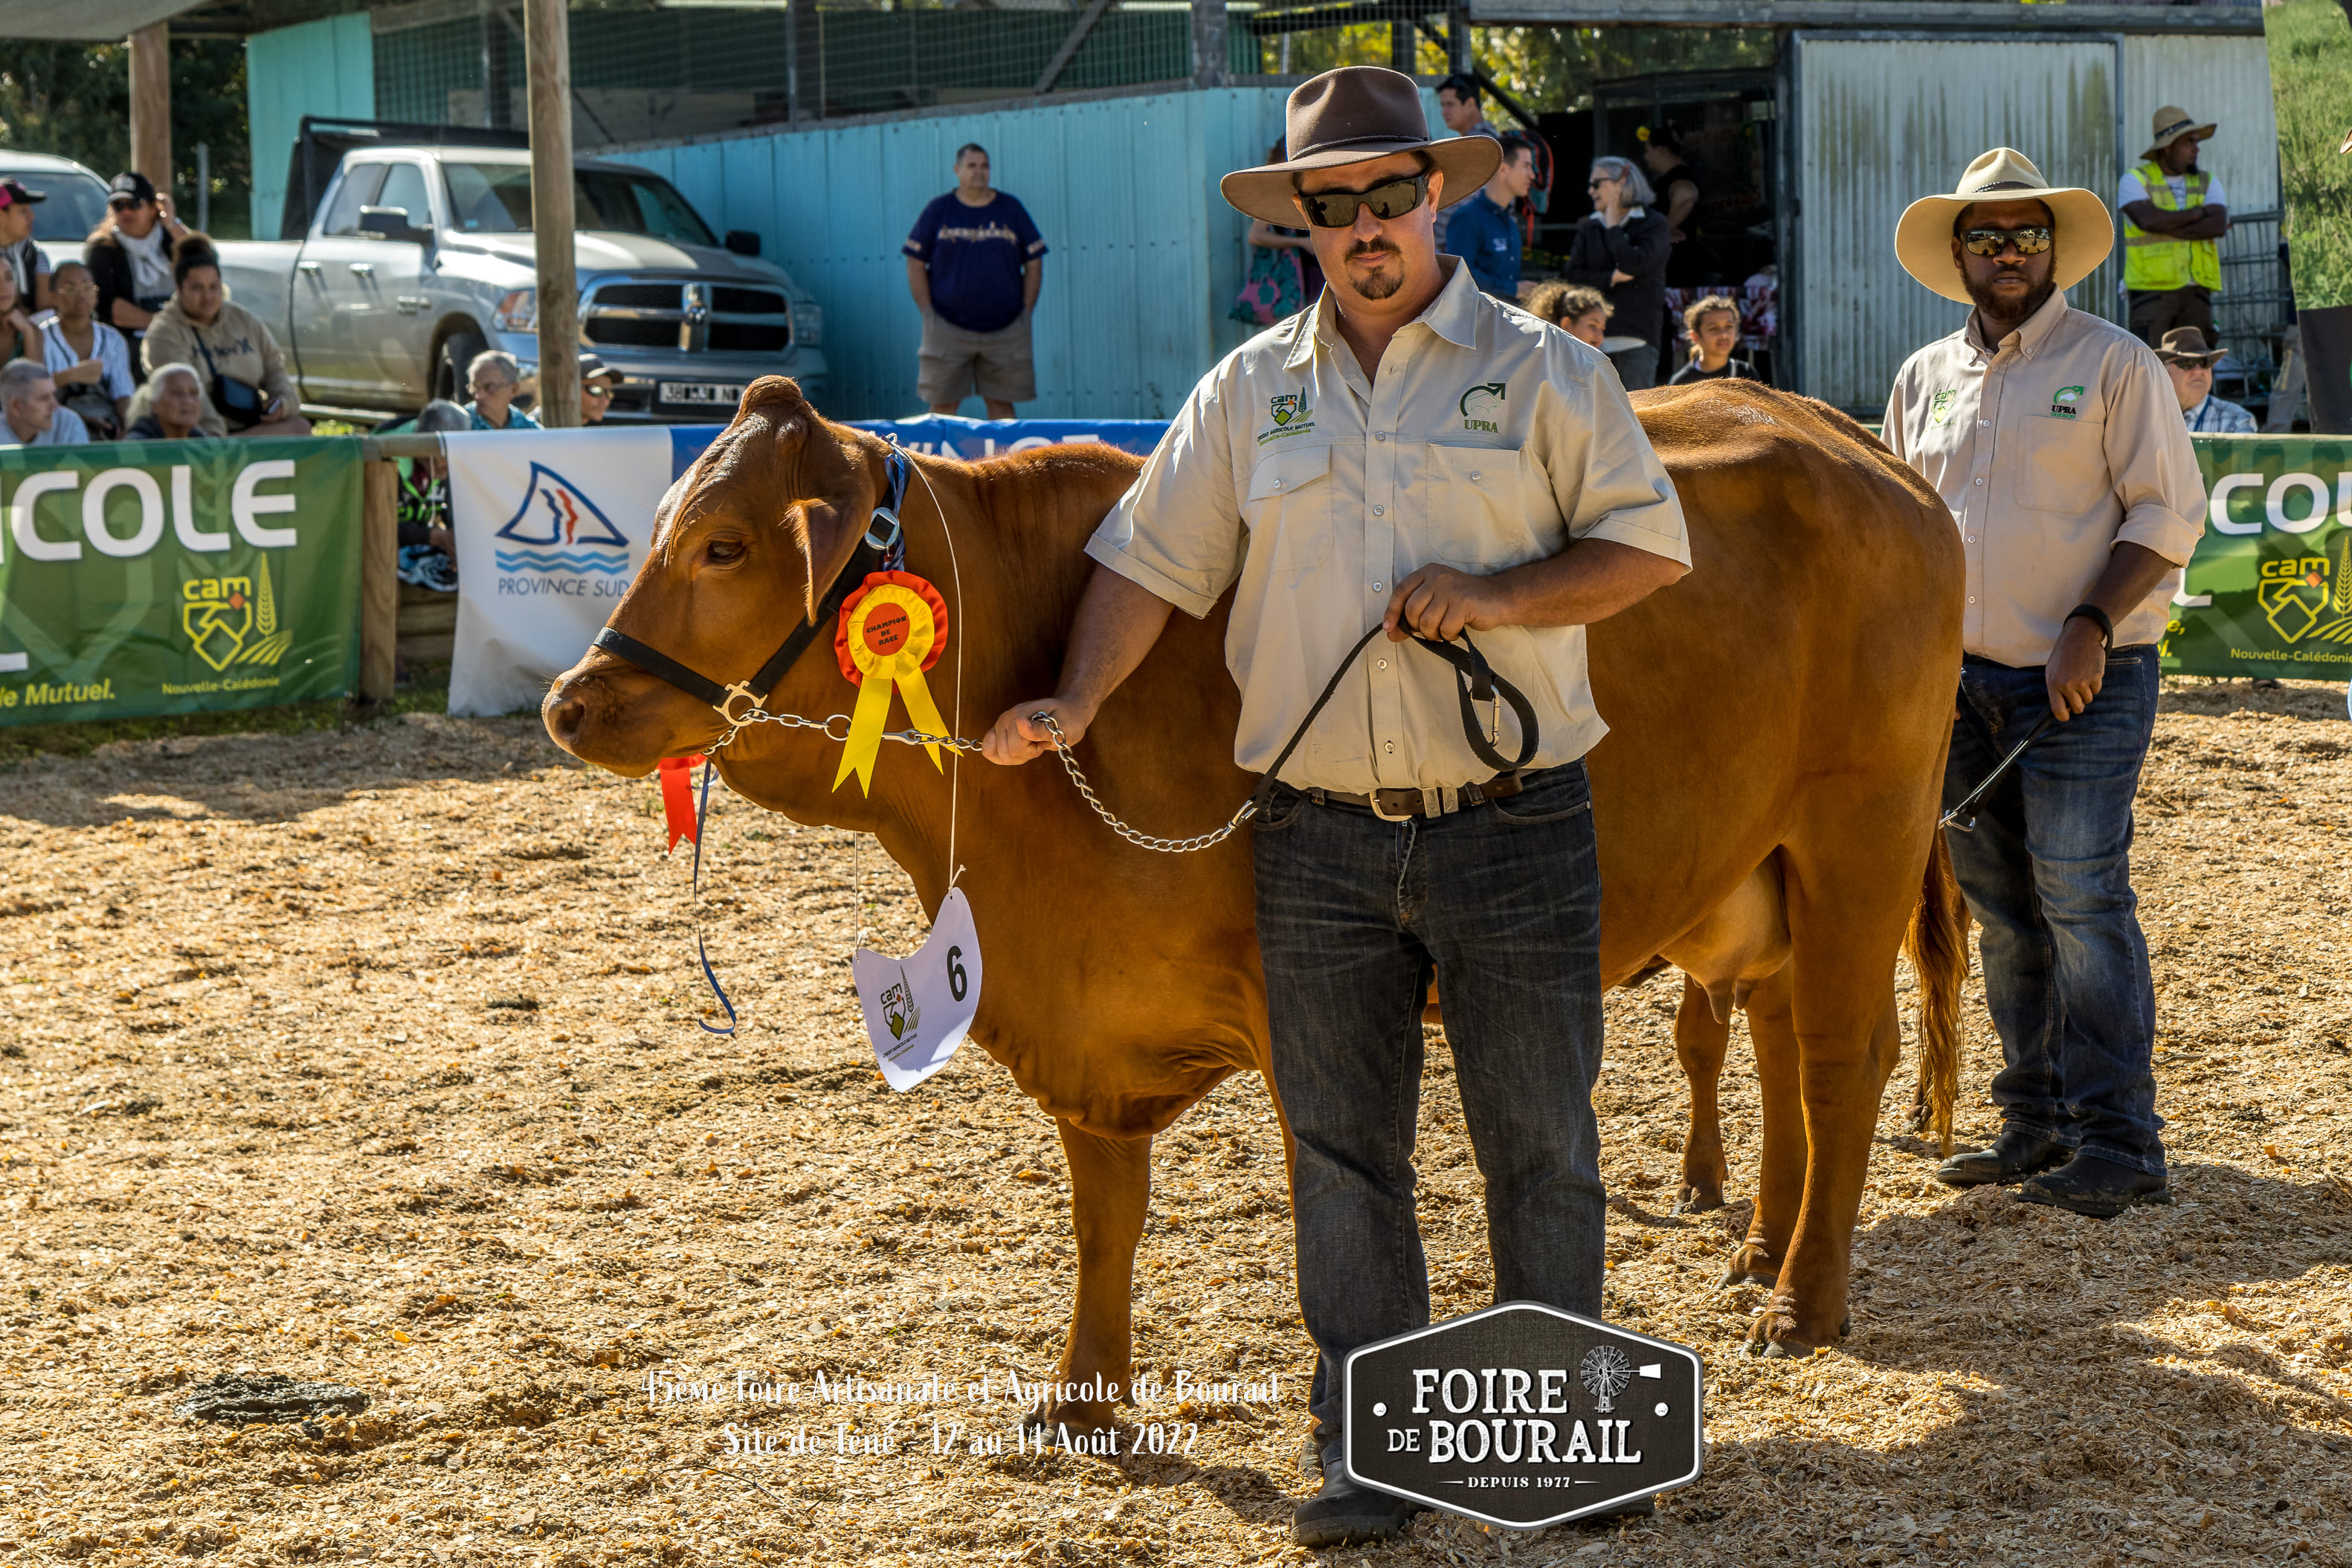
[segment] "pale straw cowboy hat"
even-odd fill
[[[1480,189],[1501,164],[1501,145],[1485,134],[1432,140],[1418,87],[1409,76],[1378,67],[1344,67],[1316,77],[1296,88],[1287,99],[1285,144],[1288,161],[1227,173],[1220,187],[1228,203],[1249,216],[1292,228],[1305,222],[1292,199],[1298,173],[1376,160],[1398,153],[1423,152],[1444,176],[1439,207],[1450,207]]]
[[[1954,193],[1924,197],[1909,204],[1899,220],[1895,238],[1898,261],[1916,279],[1933,291],[1960,303],[1970,303],[1961,271],[1951,255],[1954,225],[1959,214],[1971,204],[2039,200],[2050,208],[2054,222],[2053,284],[2061,291],[2093,273],[2114,247],[2114,223],[2103,200],[2090,190],[2050,186],[2038,169],[2021,152],[2003,146],[1982,154],[1969,164]]]
[[[2174,106],[2166,106],[2157,110],[2152,120],[2152,143],[2142,154],[2143,159],[2153,159],[2159,152],[2184,137],[2190,137],[2200,141],[2213,136],[2217,130],[2217,121],[2199,125],[2185,110]]]

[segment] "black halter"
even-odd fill
[[[911,464],[894,444],[886,466],[891,493],[887,506],[875,507],[868,528],[845,568],[835,580],[809,622],[796,626],[774,653],[748,681],[721,685],[608,624],[594,636],[592,646],[607,652],[708,704],[731,724],[740,724],[742,717],[729,711],[731,701],[747,699],[751,710],[759,709],[790,668],[821,634],[826,634],[847,596],[873,572],[897,570],[904,563],[905,538],[899,513],[911,474]]]

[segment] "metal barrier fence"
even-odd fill
[[[2264,405],[2280,364],[2279,347],[2292,329],[2293,309],[2291,289],[2280,244],[2280,210],[2231,214],[2230,228],[2221,244],[2222,294],[2215,300],[2215,336],[2241,368],[2238,379],[2231,378],[2226,362],[2214,390],[2226,399]]]

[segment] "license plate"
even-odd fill
[[[743,383],[733,383],[664,381],[657,383],[658,401],[667,403],[734,407],[739,403],[745,389]]]

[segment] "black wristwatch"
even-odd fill
[[[2111,652],[2114,645],[2114,629],[2112,622],[2106,612],[2095,604],[2084,602],[2069,612],[2065,619],[2066,622],[2077,618],[2092,619],[2101,630],[2105,650]]]

